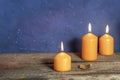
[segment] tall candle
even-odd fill
[[[114,53],[114,39],[109,33],[109,26],[107,24],[106,29],[106,33],[99,38],[99,53],[102,55],[113,55]]]
[[[64,46],[62,41],[61,44],[61,52],[59,52],[56,56],[55,54],[54,61],[54,70],[58,71],[59,72],[70,71],[71,69],[71,56],[70,56],[65,52],[64,51]]]
[[[89,23],[88,28],[88,33],[83,36],[82,39],[82,59],[86,61],[93,61],[97,59],[97,55],[98,45],[98,37],[92,33],[92,28],[91,23]]]

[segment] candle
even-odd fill
[[[102,55],[113,55],[114,53],[114,39],[109,33],[109,26],[107,24],[106,29],[106,33],[99,38],[99,53]]]
[[[82,59],[86,61],[93,61],[97,59],[97,55],[98,45],[98,37],[92,33],[92,28],[91,23],[89,23],[88,28],[88,33],[83,36],[82,39]]]
[[[61,52],[59,52],[56,56],[55,54],[54,61],[54,70],[58,71],[59,72],[70,71],[71,69],[71,56],[70,56],[66,53],[64,51],[64,46],[62,41],[61,44]]]

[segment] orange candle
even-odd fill
[[[98,42],[98,37],[92,33],[90,32],[92,32],[91,23],[89,23],[88,28],[88,32],[90,33],[85,34],[82,38],[82,59],[86,61],[95,61],[97,58]]]
[[[99,53],[102,55],[113,55],[114,53],[114,39],[109,33],[109,26],[107,24],[106,29],[106,33],[99,38]]]
[[[61,52],[58,53],[54,58],[54,70],[58,71],[59,72],[63,72],[72,70],[71,69],[71,56],[69,56],[66,52],[65,54],[64,49],[63,42],[61,42]]]

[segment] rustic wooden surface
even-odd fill
[[[99,55],[98,58],[98,60],[94,62],[86,62],[80,59],[80,53],[68,53],[71,55],[72,59],[72,70],[69,72],[57,72],[53,70],[53,58],[55,54],[53,53],[45,54],[47,53],[7,53],[3,54],[0,54],[0,80],[120,80],[119,75],[120,77],[120,53],[115,53],[115,55],[111,56],[103,56]],[[92,66],[88,69],[83,70],[78,68],[78,64],[79,66],[81,64],[91,64]]]

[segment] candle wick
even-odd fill
[[[106,25],[106,33],[109,33],[109,25]]]
[[[88,32],[92,32],[92,27],[90,22],[88,25]]]
[[[61,51],[64,51],[64,45],[62,40],[61,43]]]

